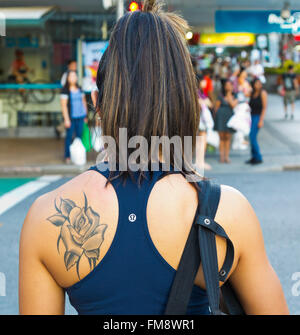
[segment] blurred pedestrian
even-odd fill
[[[22,84],[28,82],[28,74],[30,70],[25,60],[24,53],[21,49],[17,49],[15,52],[15,59],[12,64],[11,67],[11,75],[9,76],[9,80],[13,81],[19,84]]]
[[[61,103],[64,123],[66,130],[65,147],[65,151],[64,155],[65,161],[68,165],[70,162],[70,145],[71,145],[74,133],[76,137],[82,138],[84,121],[87,115],[87,105],[85,95],[82,91],[78,84],[78,79],[76,71],[69,71],[66,78],[66,83],[61,92]]]
[[[283,96],[284,107],[285,119],[289,118],[288,117],[288,105],[291,105],[291,113],[290,117],[292,121],[294,118],[295,105],[296,95],[299,94],[299,87],[297,77],[295,73],[294,72],[294,67],[292,64],[288,66],[288,72],[283,74],[282,78],[284,91]]]
[[[203,78],[204,81],[203,90],[204,95],[209,98],[212,102],[214,101],[214,97],[213,95],[214,89],[212,77],[212,70],[210,69],[205,69],[203,72],[204,77]]]
[[[76,60],[72,59],[69,59],[67,63],[67,69],[63,74],[60,81],[62,88],[66,85],[66,82],[68,74],[69,71],[73,71],[77,72],[77,64]],[[65,129],[66,131],[65,125],[63,120],[61,123],[56,126],[55,127],[55,131],[57,139],[63,138],[65,135]]]
[[[231,81],[228,79],[222,84],[222,93],[217,99],[215,106],[215,121],[214,130],[218,131],[220,139],[219,150],[220,159],[220,163],[230,163],[229,155],[230,153],[232,134],[236,131],[233,129],[228,127],[227,124],[229,120],[233,115],[233,109],[238,103],[236,96],[233,91],[233,86]]]
[[[264,121],[267,108],[267,102],[268,98],[266,90],[263,89],[262,83],[260,79],[256,78],[252,84],[253,89],[250,100],[249,105],[251,109],[251,128],[249,137],[251,146],[251,150],[252,158],[245,163],[254,165],[262,163],[263,161],[259,146],[257,139],[258,133],[260,129],[264,126]]]

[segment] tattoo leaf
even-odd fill
[[[64,223],[66,219],[64,216],[55,214],[56,215],[51,216],[48,218],[46,219],[56,226],[62,226]]]
[[[76,269],[77,275],[80,281],[79,267],[79,262],[81,258],[80,256],[76,264]]]
[[[58,253],[60,253],[59,250],[59,243],[61,239],[61,235],[59,235],[57,242],[57,249]]]
[[[61,213],[60,209],[58,208],[56,202],[56,198],[54,201],[55,210],[56,208],[57,212]]]
[[[68,199],[61,199],[61,203],[60,210],[63,216],[68,217],[72,209],[76,206],[74,202]]]
[[[65,265],[67,269],[68,270],[77,263],[80,263],[78,262],[79,260],[79,256],[75,254],[74,254],[71,252],[66,252],[64,256],[64,259]]]
[[[85,206],[84,204],[85,208],[85,213],[87,211],[88,205],[86,194],[84,192]]]

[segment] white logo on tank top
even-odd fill
[[[129,215],[128,220],[131,222],[135,222],[136,220],[136,215],[133,213]]]

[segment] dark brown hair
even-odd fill
[[[65,86],[64,84],[63,91],[66,92],[70,92],[70,88],[69,77],[71,73],[75,73],[78,78],[77,72],[73,70],[68,70],[67,72]],[[76,87],[79,88],[80,88],[78,84],[78,80],[77,78]]]
[[[142,11],[130,12],[126,13],[116,24],[112,32],[108,47],[100,62],[97,77],[97,85],[99,92],[97,106],[102,120],[101,125],[103,135],[114,137],[117,144],[117,160],[119,145],[119,128],[127,128],[128,139],[137,135],[145,137],[149,144],[149,164],[151,150],[150,145],[152,136],[180,137],[183,145],[184,136],[193,136],[193,152],[200,116],[200,108],[198,99],[196,78],[185,39],[185,33],[188,28],[187,22],[177,14],[164,12],[161,3],[145,0]],[[171,165],[174,160],[174,154],[171,147]]]

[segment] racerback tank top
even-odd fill
[[[119,216],[117,229],[112,244],[102,260],[89,274],[77,283],[66,289],[71,304],[79,314],[108,315],[160,315],[164,314],[169,294],[176,272],[159,253],[151,239],[148,228],[146,214],[148,198],[156,182],[165,176],[167,172],[155,171],[150,179],[150,173],[146,172],[147,179],[142,181],[139,187],[136,182],[137,178],[133,180],[127,178],[125,185],[120,177],[111,182],[116,193],[119,204]],[[194,285],[188,308],[188,314],[210,314],[207,293],[199,287]],[[109,170],[103,171],[103,164],[100,170],[96,166],[89,168],[108,178]]]

